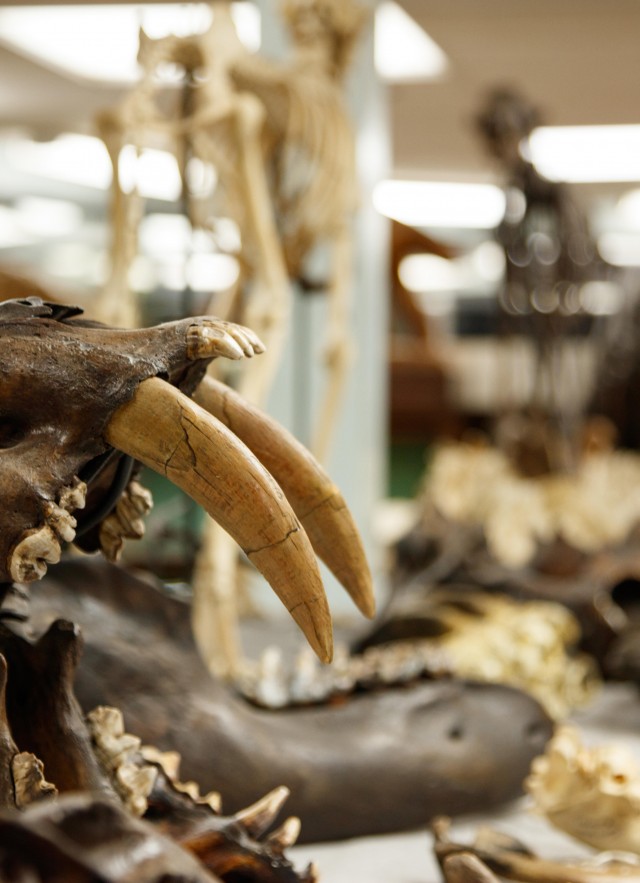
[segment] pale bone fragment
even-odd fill
[[[472,615],[454,604],[447,606],[447,592],[442,592],[442,603],[438,608],[440,620],[447,630],[444,635],[428,642],[446,654],[454,671],[458,675],[493,682],[507,683],[529,692],[536,697],[554,719],[562,719],[568,712],[589,702],[599,690],[600,682],[595,662],[585,654],[572,652],[579,639],[579,626],[571,613],[559,604],[539,601],[521,602],[501,596],[474,592],[464,596],[477,611]]]
[[[640,522],[640,458],[636,453],[601,451],[585,455],[572,475],[554,474],[533,478],[519,475],[502,452],[496,449],[468,444],[449,444],[442,447],[433,458],[424,495],[442,515],[453,520],[482,527],[491,554],[505,566],[520,568],[529,563],[541,545],[559,538],[587,555],[623,542]]]
[[[56,787],[45,780],[43,763],[34,754],[27,752],[15,754],[11,761],[11,770],[14,786],[15,805],[20,811],[35,802],[56,797],[58,793]]]
[[[535,809],[557,827],[579,840],[603,851],[622,851],[640,854],[640,769],[633,755],[622,746],[614,743],[590,748],[583,744],[579,733],[574,727],[562,726],[549,744],[545,753],[534,760],[524,786],[535,802]]]

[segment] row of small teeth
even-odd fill
[[[62,490],[57,504],[49,500],[44,507],[44,524],[39,527],[26,531],[11,552],[7,569],[15,582],[30,582],[41,579],[46,573],[48,565],[58,563],[61,556],[61,542],[69,543],[75,539],[77,522],[70,512],[84,508],[87,489],[85,483],[76,478],[70,486]]]
[[[214,792],[201,796],[195,782],[181,783],[178,779],[180,756],[175,752],[162,752],[152,746],[142,746],[139,738],[126,732],[122,712],[117,708],[101,706],[88,713],[87,722],[96,755],[103,769],[110,776],[128,809],[140,818],[144,815],[148,807],[148,800],[156,781],[159,767],[177,790],[189,795],[195,803],[209,806],[215,814],[219,814],[221,809],[220,795]],[[234,820],[253,838],[260,838],[272,828],[290,793],[288,788],[282,786],[275,789],[252,805],[236,813]],[[301,826],[299,818],[292,816],[262,841],[273,853],[280,854],[297,842]]]
[[[451,672],[451,663],[443,652],[425,643],[417,643],[413,645],[370,648],[359,656],[351,656],[345,647],[336,647],[334,662],[328,666],[320,666],[313,653],[306,649],[302,650],[288,670],[281,652],[277,647],[269,647],[258,662],[246,662],[238,680],[237,687],[245,697],[257,705],[274,710],[294,706],[320,704],[359,690],[368,690],[405,683],[425,677],[437,677]]]

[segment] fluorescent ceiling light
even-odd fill
[[[503,218],[505,207],[505,197],[503,191],[496,185],[472,183],[384,180],[376,185],[373,195],[374,206],[381,214],[405,224],[417,227],[483,229],[494,229]]]
[[[49,142],[36,142],[28,139],[18,138],[7,139],[3,145],[3,155],[6,165],[17,170],[45,178],[105,190],[110,186],[112,174],[110,160],[104,143],[96,137],[68,134],[64,134]]]
[[[539,127],[532,132],[528,145],[532,161],[540,173],[551,180],[575,183],[628,181],[640,180],[640,125],[617,125],[613,126],[583,126]]]
[[[640,231],[640,189],[636,188],[625,193],[618,201],[614,211],[611,223],[616,226],[627,230]]]
[[[592,281],[584,284],[580,290],[580,306],[588,313],[594,315],[614,315],[620,311],[624,302],[624,292],[620,285],[609,281]]]
[[[408,255],[401,260],[398,270],[399,279],[407,290],[416,293],[448,292],[463,296],[467,294],[475,295],[487,291],[493,291],[503,277],[505,269],[504,251],[497,242],[487,240],[471,251],[452,259],[446,259],[438,255],[417,253]]]
[[[63,237],[72,234],[81,226],[84,216],[81,206],[66,200],[26,196],[20,198],[16,203],[16,210],[20,227],[25,233],[38,237],[49,238]]]
[[[381,77],[389,81],[416,81],[440,77],[447,70],[448,60],[444,52],[412,17],[396,3],[386,0],[377,7],[375,18],[374,37],[374,50],[376,70]]]
[[[598,238],[597,247],[602,258],[610,264],[622,267],[640,267],[640,234],[636,232],[611,232],[604,233]]]
[[[189,258],[186,269],[186,280],[190,287],[197,291],[225,291],[236,283],[240,274],[240,266],[236,258],[230,255],[218,253],[194,254]]]
[[[2,156],[7,167],[47,179],[103,190],[109,189],[112,178],[112,168],[106,147],[98,137],[73,134],[63,134],[49,142],[37,142],[27,139],[8,139],[3,143]],[[138,155],[133,147],[122,151],[120,171],[128,191],[135,186],[142,197],[167,201],[177,201],[181,192],[181,180],[176,158],[170,152],[144,148]]]
[[[0,205],[0,249],[19,247],[34,243],[34,238],[23,230],[19,222],[18,213],[15,209]]]
[[[457,291],[459,287],[459,275],[456,268],[451,261],[435,254],[412,254],[402,259],[398,269],[398,274],[403,287],[412,292],[425,292],[430,291],[453,292]]]
[[[175,34],[179,36],[204,32],[212,21],[211,7],[206,3],[165,4],[38,6],[1,8],[0,13],[0,42],[25,56],[59,71],[86,79],[125,84],[134,82],[140,77],[137,60],[139,26],[154,38]],[[261,18],[259,9],[252,3],[232,3],[232,13],[240,39],[250,51],[257,51],[261,40]]]

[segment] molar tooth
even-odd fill
[[[45,507],[45,518],[46,522],[53,530],[60,539],[66,542],[71,542],[75,539],[77,522],[75,518],[71,515],[69,511],[56,505],[55,503],[48,502]]]
[[[71,513],[76,509],[84,509],[86,501],[87,485],[76,477],[72,484],[62,490],[60,494],[59,503],[59,507]]]
[[[57,788],[45,780],[43,763],[34,754],[27,752],[15,754],[11,761],[11,772],[14,784],[15,799],[16,807],[21,810],[33,803],[57,796]]]
[[[47,564],[54,564],[59,562],[61,555],[61,549],[57,537],[50,526],[45,526],[25,532],[11,553],[8,564],[8,570],[12,579],[17,582],[29,582],[41,579],[47,573]]]

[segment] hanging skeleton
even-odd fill
[[[136,249],[136,231],[142,212],[136,193],[124,194],[119,177],[119,159],[126,144],[140,148],[162,144],[178,157],[182,180],[183,208],[194,229],[207,230],[215,239],[220,213],[233,219],[241,231],[240,276],[225,315],[252,327],[267,345],[267,353],[258,368],[245,367],[236,382],[244,398],[263,405],[278,366],[289,325],[292,279],[303,280],[305,260],[318,243],[329,243],[331,255],[327,284],[328,314],[325,357],[327,381],[310,447],[321,461],[326,458],[351,355],[348,327],[352,258],[350,223],[356,204],[355,140],[343,105],[341,81],[356,37],[364,21],[364,11],[353,2],[290,0],[283,7],[296,46],[291,61],[281,65],[251,56],[238,40],[228,2],[215,2],[211,28],[200,37],[151,39],[141,32],[139,59],[143,67],[143,81],[116,111],[102,115],[99,126],[113,164],[113,241],[112,274],[99,305],[104,320],[127,325],[134,317],[128,292],[128,274]],[[228,676],[236,672],[241,654],[237,632],[236,596],[239,576],[236,553],[228,538],[207,520],[194,573],[194,621],[202,650],[213,669]],[[193,189],[188,178],[194,160],[215,171],[218,183],[212,194]],[[182,90],[158,90],[157,71],[169,62],[185,71]]]

